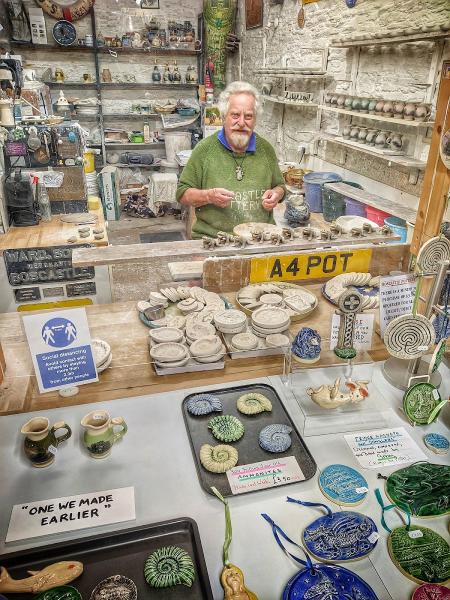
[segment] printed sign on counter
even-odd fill
[[[231,490],[234,495],[262,489],[274,487],[305,480],[305,477],[294,456],[289,456],[278,459],[269,460],[251,464],[237,466],[231,469],[226,472]]]
[[[374,314],[358,314],[355,323],[354,348],[357,350],[369,350],[372,346],[372,342],[374,318]],[[333,313],[330,337],[330,350],[334,349],[337,343],[341,316]]]
[[[134,487],[121,488],[40,501],[14,505],[12,511],[7,534],[5,542],[9,542],[63,532],[128,521],[135,519],[135,508]]]
[[[380,277],[380,328],[381,336],[384,336],[385,329],[391,320],[401,315],[411,313],[415,294],[417,282],[417,278],[412,274],[400,274],[402,275],[385,276]]]
[[[289,281],[325,278],[330,278],[343,273],[352,272],[368,272],[373,251],[369,249],[358,249],[339,252],[332,251],[324,252],[316,252],[294,255],[282,255],[251,259],[250,283],[254,283],[270,281],[275,282],[284,280]]]
[[[423,460],[427,460],[427,457],[406,431],[404,427],[387,429],[344,435],[345,439],[353,453],[363,468],[377,468],[391,466]]]
[[[51,390],[97,381],[98,379],[92,351],[90,334],[85,309],[77,308],[51,313],[47,312],[42,314],[23,316],[23,322],[39,387],[41,393]]]

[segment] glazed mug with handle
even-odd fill
[[[85,429],[83,439],[84,445],[92,458],[106,458],[111,452],[112,446],[124,436],[128,429],[123,417],[117,417],[111,418],[109,414],[103,410],[93,410],[82,418],[81,424]]]
[[[72,433],[70,428],[64,421],[60,421],[51,426],[48,418],[44,417],[34,417],[22,426],[21,433],[25,436],[24,443],[24,450],[25,454],[33,466],[42,468],[51,465],[54,461],[58,446],[64,441],[70,438]],[[57,436],[56,431],[60,429],[65,429],[66,431],[63,435]]]

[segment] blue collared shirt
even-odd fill
[[[218,134],[218,139],[225,148],[232,152],[233,152],[233,150],[229,144],[226,138],[224,128],[222,128],[220,132]],[[255,152],[256,150],[256,133],[252,132],[246,152]]]

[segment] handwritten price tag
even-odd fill
[[[237,466],[231,469],[226,472],[232,493],[234,495],[262,489],[274,487],[305,480],[305,477],[295,457],[290,456],[278,459],[263,461],[251,464]]]

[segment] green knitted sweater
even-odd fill
[[[247,152],[243,161],[240,157],[236,160],[241,164],[245,175],[240,182],[236,177],[236,163],[232,152],[224,147],[218,139],[217,134],[213,134],[200,142],[194,149],[191,156],[180,177],[176,196],[178,201],[187,189],[192,188],[203,189],[224,188],[235,193],[235,197],[225,209],[209,204],[196,208],[196,219],[192,231],[192,238],[199,238],[204,235],[215,237],[218,231],[232,233],[235,226],[245,222],[259,222],[274,223],[272,212],[263,209],[261,199],[264,192],[277,186],[284,186],[284,180],[279,167],[275,152],[270,143],[260,136],[256,134],[256,152]]]

